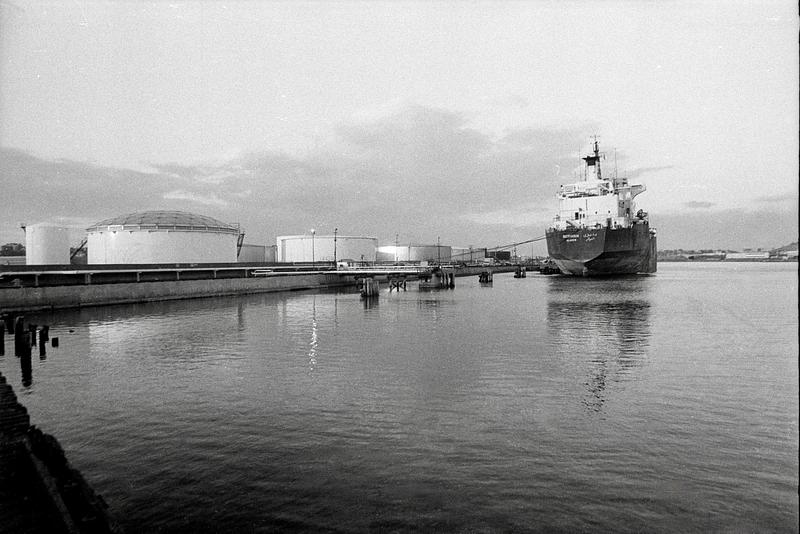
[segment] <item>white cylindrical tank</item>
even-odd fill
[[[226,263],[237,262],[237,246],[241,230],[237,224],[224,223],[210,217],[177,211],[148,211],[129,214],[102,221],[87,229],[88,264]]]
[[[25,230],[26,244],[26,265],[66,265],[70,264],[70,254],[69,233],[67,228],[55,224],[45,223],[39,223],[26,226]]]
[[[450,262],[451,258],[452,250],[451,246],[441,245],[420,245],[409,244],[405,245],[388,245],[378,247],[378,262],[420,262],[424,261],[435,262]]]
[[[323,235],[310,234],[306,235],[277,236],[277,262],[310,262],[317,261],[321,262],[346,261],[354,261],[375,262],[378,239],[374,237],[359,236]]]

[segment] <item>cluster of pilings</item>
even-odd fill
[[[403,292],[407,290],[407,280],[404,278],[391,278],[389,281],[389,291],[390,293],[394,290],[400,291],[402,288]]]
[[[33,382],[31,357],[34,347],[38,347],[39,358],[44,361],[47,356],[47,343],[56,348],[59,344],[58,337],[49,338],[49,325],[40,326],[35,324],[25,324],[24,316],[15,316],[3,313],[0,317],[0,355],[4,355],[6,350],[5,341],[6,330],[14,335],[14,353],[20,360],[23,387],[29,387]]]
[[[0,322],[0,355],[5,355],[5,336],[6,330],[14,335],[14,352],[17,357],[25,357],[30,358],[34,347],[38,347],[40,358],[46,357],[47,347],[48,341],[54,348],[59,346],[59,341],[58,337],[49,338],[49,325],[41,325],[31,324],[25,325],[24,316],[13,316],[9,314],[2,314]]]

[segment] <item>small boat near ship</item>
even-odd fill
[[[615,175],[610,179],[604,178],[601,168],[602,155],[595,138],[592,154],[582,158],[586,166],[586,180],[577,183],[562,185],[557,195],[559,202],[559,210],[550,228],[546,230],[547,253],[563,274],[583,276],[600,276],[657,272],[656,231],[649,226],[648,214],[641,209],[636,210],[634,198],[646,189],[644,185],[629,183],[627,178],[620,178]]]
[[[548,258],[541,263],[539,267],[539,273],[544,275],[561,274],[561,271],[557,265],[552,260]]]

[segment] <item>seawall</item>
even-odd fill
[[[17,287],[0,289],[0,310],[17,312],[102,305],[206,297],[344,286],[351,286],[356,283],[353,277],[322,273],[320,274],[296,274],[258,278],[237,278],[97,284],[81,285],[62,285],[38,287]]]

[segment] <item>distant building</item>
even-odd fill
[[[511,261],[511,251],[505,251],[499,250],[497,251],[487,251],[486,257],[494,258],[498,261]]]
[[[733,252],[727,253],[725,259],[729,261],[756,261],[769,259],[770,255],[769,252],[759,252],[747,251],[747,248],[745,252]]]

